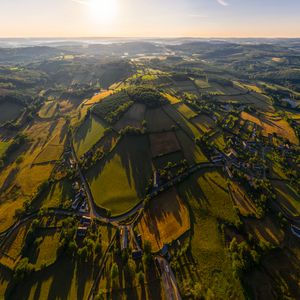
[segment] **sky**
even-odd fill
[[[300,37],[300,0],[0,0],[0,37]]]

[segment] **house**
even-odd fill
[[[132,258],[135,260],[141,259],[143,252],[142,254],[142,250],[133,250],[132,253]]]
[[[294,225],[291,225],[291,230],[293,234],[299,238],[300,238],[300,228]]]
[[[90,226],[92,221],[91,217],[85,216],[84,215],[81,219],[81,225],[82,223],[84,227],[86,227]]]
[[[88,227],[87,229],[87,227],[83,227],[83,225],[81,228],[81,226],[77,228],[77,237],[85,237],[85,236],[87,232]]]

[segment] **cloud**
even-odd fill
[[[218,3],[223,6],[227,6],[230,4],[228,3],[224,0],[217,0]]]

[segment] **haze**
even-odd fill
[[[300,24],[299,20],[300,2],[296,0],[214,0],[154,0],[150,1],[140,0],[25,0],[1,0],[0,9],[0,37],[84,37],[88,36],[101,37],[215,37],[300,37]]]

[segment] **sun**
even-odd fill
[[[112,21],[116,18],[118,10],[118,5],[117,0],[90,0],[88,3],[91,15],[96,21],[106,23]]]

